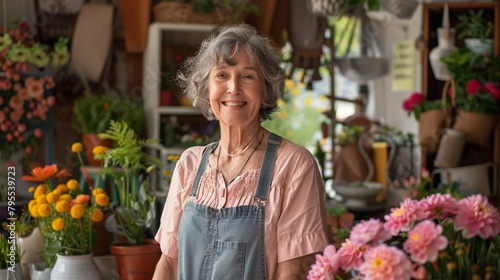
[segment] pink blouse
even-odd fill
[[[322,251],[327,244],[326,229],[326,215],[323,182],[316,161],[309,151],[298,145],[283,139],[280,152],[275,164],[273,180],[270,188],[265,211],[265,253],[268,279],[273,279],[278,263],[313,253]],[[178,249],[177,236],[179,223],[185,203],[191,190],[204,147],[197,146],[190,148],[183,153],[174,171],[167,200],[162,215],[159,229],[155,238],[161,245],[162,253],[173,258],[178,258]],[[224,188],[225,184],[224,179],[208,164],[207,170],[201,179],[196,202],[216,208],[237,206],[253,204],[253,199],[261,169],[247,171]]]

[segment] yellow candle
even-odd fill
[[[383,191],[377,196],[376,201],[380,202],[384,200],[387,187],[387,182],[386,173],[388,157],[387,148],[387,142],[377,142],[372,144],[373,152],[374,176],[373,180],[382,184],[384,187]]]

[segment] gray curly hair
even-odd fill
[[[212,120],[216,119],[211,108],[207,92],[209,75],[214,65],[221,60],[229,64],[232,64],[230,60],[238,50],[240,48],[244,49],[247,53],[252,61],[256,61],[262,72],[265,82],[265,88],[266,92],[263,103],[260,109],[260,117],[261,121],[271,119],[272,113],[278,110],[278,100],[285,94],[285,82],[286,76],[283,68],[280,66],[281,60],[279,53],[272,45],[268,39],[258,35],[256,29],[246,24],[238,24],[224,27],[218,34],[213,34],[208,38],[203,41],[199,50],[196,55],[186,59],[177,75],[177,81],[182,90],[182,94],[188,97],[193,103],[194,107],[199,107],[202,113],[208,120]]]

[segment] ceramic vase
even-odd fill
[[[44,246],[43,239],[38,227],[36,226],[29,236],[18,237],[17,240],[20,252],[21,258],[21,264],[23,276],[24,279],[30,279],[30,265],[34,268],[32,264],[39,263],[43,262],[42,256],[44,252]]]
[[[94,261],[92,254],[69,256],[62,255],[58,254],[56,262],[51,272],[50,277],[51,280],[65,280],[69,279],[80,280],[100,280],[101,278],[100,271]]]
[[[50,280],[51,278],[51,274],[52,268],[47,268],[44,263],[31,263],[30,266],[30,270],[31,280]]]
[[[431,66],[434,75],[437,80],[445,81],[450,78],[450,74],[447,69],[445,64],[441,60],[442,57],[447,57],[458,49],[455,46],[455,29],[446,27],[437,29],[438,39],[438,46],[432,49],[429,54],[429,59]]]

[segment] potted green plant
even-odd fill
[[[111,215],[106,221],[106,228],[111,232],[126,238],[125,242],[118,242],[111,245],[111,251],[116,257],[121,279],[151,279],[157,262],[161,254],[159,244],[155,241],[147,238],[147,231],[155,220],[155,197],[148,192],[148,174],[161,165],[159,160],[143,151],[146,145],[157,142],[157,139],[141,139],[126,122],[116,122],[111,120],[109,128],[103,133],[99,134],[99,138],[112,140],[116,143],[112,149],[102,149],[102,153],[96,153],[95,158],[103,161],[101,176],[111,176],[118,189],[119,199],[114,208]],[[126,268],[126,266],[134,266]]]
[[[16,246],[15,245],[15,239],[8,239],[2,234],[0,234],[0,254],[1,252],[0,261],[0,280],[13,279],[21,279],[22,277],[20,261],[20,256]]]
[[[483,9],[475,10],[471,9],[467,12],[458,16],[459,22],[456,27],[460,32],[458,37],[463,39],[466,46],[472,51],[477,54],[484,54],[490,57],[493,53],[493,42],[494,26],[492,17],[488,14],[485,14]]]

